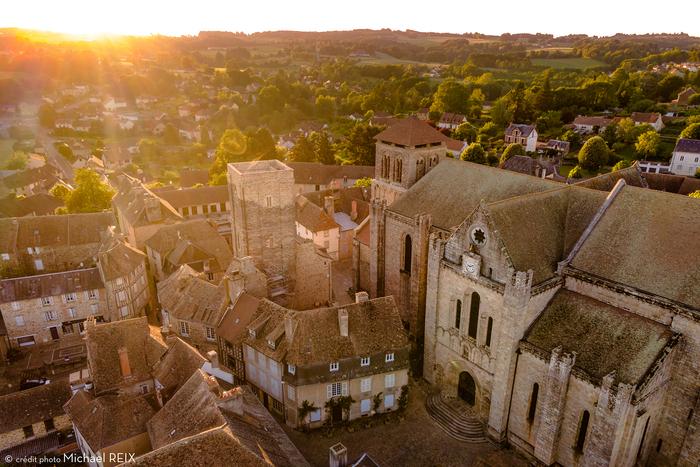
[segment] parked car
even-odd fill
[[[22,380],[20,384],[20,390],[24,390],[43,385],[48,384],[51,382],[49,379],[43,377],[39,378],[26,379]]]

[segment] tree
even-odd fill
[[[320,163],[330,165],[335,164],[335,152],[329,136],[324,130],[320,132],[312,132],[309,138],[310,142],[313,144],[315,153],[315,160]]]
[[[279,88],[274,85],[269,85],[260,89],[258,96],[258,103],[263,113],[270,113],[276,110],[281,110],[284,105],[285,100]]]
[[[364,178],[357,179],[354,184],[355,187],[370,188],[372,184],[373,180],[372,178],[368,177],[362,177]]]
[[[490,115],[493,123],[499,127],[504,127],[510,123],[513,118],[513,114],[509,108],[508,103],[505,97],[502,97],[495,101],[490,110]]]
[[[562,124],[561,119],[561,111],[553,111],[549,110],[544,112],[538,117],[536,121],[536,125],[538,132],[542,133],[560,128]]]
[[[313,143],[304,135],[299,136],[294,145],[289,152],[288,156],[291,161],[298,162],[315,162],[316,156]]]
[[[562,134],[560,138],[562,141],[566,141],[571,143],[571,147],[578,146],[581,142],[581,135],[573,130],[569,129]]]
[[[680,134],[680,138],[700,140],[700,123],[693,123],[684,128]]]
[[[56,183],[49,191],[50,194],[60,200],[65,204],[68,200],[72,192],[65,184],[61,183]]]
[[[506,148],[502,154],[500,160],[501,164],[505,163],[508,159],[515,155],[525,155],[525,149],[520,144],[516,143],[510,143]]]
[[[631,166],[630,162],[626,160],[621,160],[615,164],[612,169],[612,172],[615,172]]]
[[[693,198],[700,199],[700,190],[696,190],[688,195],[689,197]]]
[[[247,138],[237,129],[227,129],[222,136],[215,152],[215,160],[210,170],[210,184],[215,185],[222,185],[227,183],[226,174],[227,176],[227,164],[231,162],[240,162],[246,160],[242,157],[245,153],[247,148]]]
[[[10,157],[5,164],[4,169],[9,170],[22,170],[26,168],[28,161],[27,155],[23,152],[19,151],[15,151]]]
[[[316,111],[317,116],[324,119],[329,120],[334,116],[335,112],[335,97],[322,95],[317,97],[315,101]]]
[[[609,149],[603,139],[599,136],[594,136],[586,141],[579,152],[578,157],[579,165],[584,168],[592,170],[596,170],[607,163],[609,156]]]
[[[617,140],[629,144],[633,143],[635,140],[635,125],[634,121],[630,118],[623,118],[618,122],[617,127]]]
[[[569,172],[568,177],[578,179],[582,178],[582,170],[580,166],[576,164],[576,166],[572,168]]]
[[[433,98],[433,103],[430,110],[436,112],[448,112],[468,114],[470,105],[469,100],[470,94],[469,89],[463,84],[452,79],[445,79],[438,87]]]
[[[91,169],[84,168],[76,170],[75,177],[75,188],[65,202],[69,213],[100,212],[111,208],[111,200],[114,194],[113,190],[107,183],[103,182],[99,175]]]
[[[245,135],[246,139],[246,150],[243,156],[243,160],[262,160],[279,159],[279,153],[274,139],[268,128],[259,128],[254,131],[247,131]]]
[[[477,143],[472,143],[462,152],[461,157],[462,160],[480,164],[484,164],[486,161],[486,153],[481,144]]]
[[[75,161],[76,159],[73,152],[71,147],[67,143],[63,142],[54,142],[54,146],[61,156],[71,163]]]
[[[618,132],[617,123],[612,122],[606,126],[602,133],[600,134],[610,148],[617,142]]]
[[[308,429],[308,422],[307,418],[309,414],[319,409],[312,403],[307,400],[303,400],[301,407],[298,408],[298,416],[300,423],[305,427],[303,428]]]
[[[639,135],[635,147],[636,153],[645,158],[653,158],[658,152],[661,140],[660,136],[656,131],[652,130]]]
[[[168,123],[165,127],[163,131],[163,141],[168,145],[178,145],[180,142],[180,138],[179,131],[172,123]]]
[[[375,165],[375,152],[376,142],[373,138],[384,128],[371,125],[365,122],[358,122],[350,131],[347,137],[341,142],[340,147],[344,163],[359,165]]]
[[[475,141],[477,136],[477,129],[471,124],[467,122],[464,122],[457,127],[452,134],[454,138],[471,143]]]
[[[42,127],[47,128],[52,128],[54,127],[57,116],[56,112],[53,106],[47,103],[43,103],[45,104],[41,104],[38,110],[38,120]]]

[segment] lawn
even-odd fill
[[[16,140],[10,139],[0,139],[0,167],[4,167],[4,166],[10,157],[13,153],[13,145]]]
[[[547,67],[557,69],[574,69],[581,70],[585,69],[603,67],[608,66],[603,62],[589,58],[575,57],[577,58],[535,58],[531,59],[531,63],[535,66]]]

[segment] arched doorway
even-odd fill
[[[475,405],[476,386],[475,382],[473,378],[468,372],[465,371],[460,373],[459,377],[458,392],[458,396],[472,406]]]

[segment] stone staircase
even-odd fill
[[[471,443],[484,443],[489,442],[485,436],[483,426],[467,404],[455,397],[446,396],[441,393],[435,393],[427,396],[425,405],[428,413],[447,434],[460,441]]]

